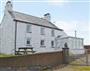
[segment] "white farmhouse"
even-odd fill
[[[61,29],[57,28],[50,20],[51,18],[49,13],[45,14],[44,17],[45,18],[41,18],[33,16],[18,12],[14,11],[13,12],[13,7],[11,2],[9,0],[6,4],[5,9],[3,20],[2,19],[1,25],[2,27],[1,32],[0,36],[1,35],[0,51],[0,53],[12,54],[16,53],[19,49],[24,48],[30,48],[37,53],[45,52],[60,51],[62,47],[63,46],[59,47],[61,46],[56,46],[58,45],[57,42],[58,36],[59,38],[62,37],[68,37],[66,33]]]

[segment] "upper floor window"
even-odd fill
[[[51,31],[51,36],[55,36],[55,30],[53,28]]]
[[[26,43],[27,46],[30,46],[31,44],[31,38],[27,38]]]
[[[45,35],[45,28],[43,27],[42,26],[40,30],[41,34],[41,35]]]
[[[31,33],[31,24],[27,24],[26,27],[26,29],[27,33]]]
[[[54,41],[51,41],[51,47],[54,47]]]

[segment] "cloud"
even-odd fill
[[[54,23],[58,26],[58,27],[63,29],[68,32],[75,31],[75,30],[80,31],[89,31],[89,26],[90,28],[89,23],[85,22],[75,21],[58,21]]]
[[[48,3],[51,5],[64,5],[65,2],[68,2],[68,0],[48,0]]]
[[[74,25],[76,24],[71,24],[72,22],[61,21],[57,21],[55,24],[60,28],[65,30],[63,31],[70,32],[73,30],[75,30],[75,26]]]
[[[75,29],[77,32],[77,37],[84,38],[84,44],[90,44],[90,28],[89,30],[90,26],[90,22],[78,21],[58,21],[54,23],[56,24],[56,26],[64,30],[67,34],[67,35],[71,36],[75,36]]]

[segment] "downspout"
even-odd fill
[[[15,39],[14,46],[15,50],[14,48],[14,53],[16,56],[16,45],[17,33],[17,21],[15,19]]]

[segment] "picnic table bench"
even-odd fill
[[[36,53],[35,52],[33,49],[33,47],[21,47],[17,49],[19,50],[17,52],[16,50],[16,55],[24,55]]]

